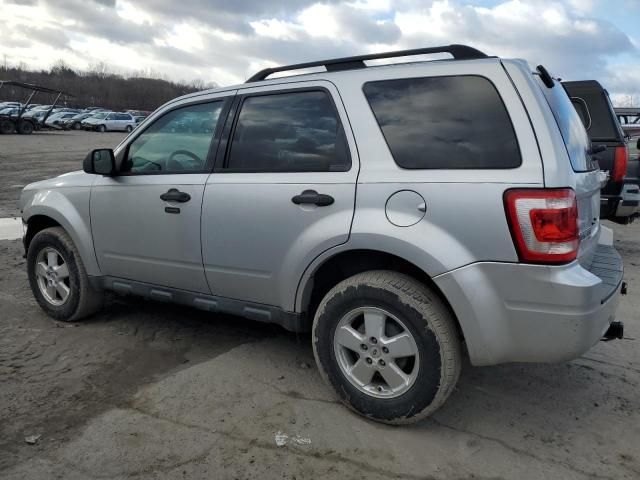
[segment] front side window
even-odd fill
[[[226,169],[233,171],[258,172],[305,172],[348,171],[351,164],[345,136],[336,111],[328,93],[324,91],[300,91],[247,97],[242,104],[233,135]]]
[[[120,170],[125,173],[191,173],[205,170],[209,149],[223,105],[223,100],[213,102],[193,105],[170,111],[155,121],[140,135],[129,146],[125,160]]]
[[[444,76],[377,81],[366,83],[363,89],[366,97],[385,138],[395,162],[402,168],[411,169],[493,169],[516,168],[522,163],[515,133],[506,109],[496,89],[488,79],[478,76]]]

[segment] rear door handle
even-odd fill
[[[160,195],[160,199],[164,201],[178,202],[182,203],[187,202],[192,198],[188,193],[184,192],[180,192],[178,189],[172,188],[165,193]]]
[[[334,203],[334,199],[332,196],[325,194],[320,194],[314,190],[305,190],[300,194],[295,196],[291,199],[293,203],[298,205],[305,204],[313,204],[319,206],[326,206],[330,205]]]

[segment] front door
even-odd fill
[[[212,167],[212,153],[217,145],[219,123],[226,100],[222,98],[211,98],[207,101],[183,105],[160,114],[123,149],[117,152],[117,158],[121,158],[120,175],[113,177],[99,177],[92,187],[90,207],[92,231],[97,258],[101,271],[104,275],[203,293],[209,292],[203,269],[200,240],[200,218],[204,186]]]
[[[246,89],[239,95],[236,119],[233,130],[223,136],[229,139],[224,163],[217,161],[215,172],[209,177],[204,194],[202,225],[203,258],[206,276],[214,295],[276,306],[292,311],[297,287],[304,270],[318,254],[348,240],[353,215],[358,164],[353,141],[337,90],[330,82],[315,81],[302,83],[297,89],[295,84]]]

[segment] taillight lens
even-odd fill
[[[628,156],[628,149],[626,145],[622,146],[615,147],[614,158],[614,163],[613,168],[611,174],[611,179],[616,182],[622,182],[626,173],[627,168]]]
[[[579,246],[578,212],[575,191],[568,189],[519,189],[509,190],[504,194],[505,207],[514,243],[521,261],[531,263],[567,263],[576,259]]]

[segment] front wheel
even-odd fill
[[[71,239],[65,231],[59,227],[43,229],[35,235],[29,246],[27,256],[27,266],[29,282],[33,293],[40,307],[49,315],[57,320],[68,321],[76,321],[93,313],[101,307],[103,299],[103,293],[93,290],[89,283],[87,274],[79,254]]]
[[[99,125],[97,128],[98,132],[103,133],[106,131],[106,126],[104,125]]]
[[[454,318],[439,297],[422,284],[408,276],[390,271],[372,271],[355,275],[336,285],[324,298],[317,309],[313,324],[313,346],[316,362],[323,377],[335,390],[343,403],[363,416],[385,423],[396,424],[412,423],[430,415],[442,405],[451,393],[458,379],[461,367],[461,349]]]

